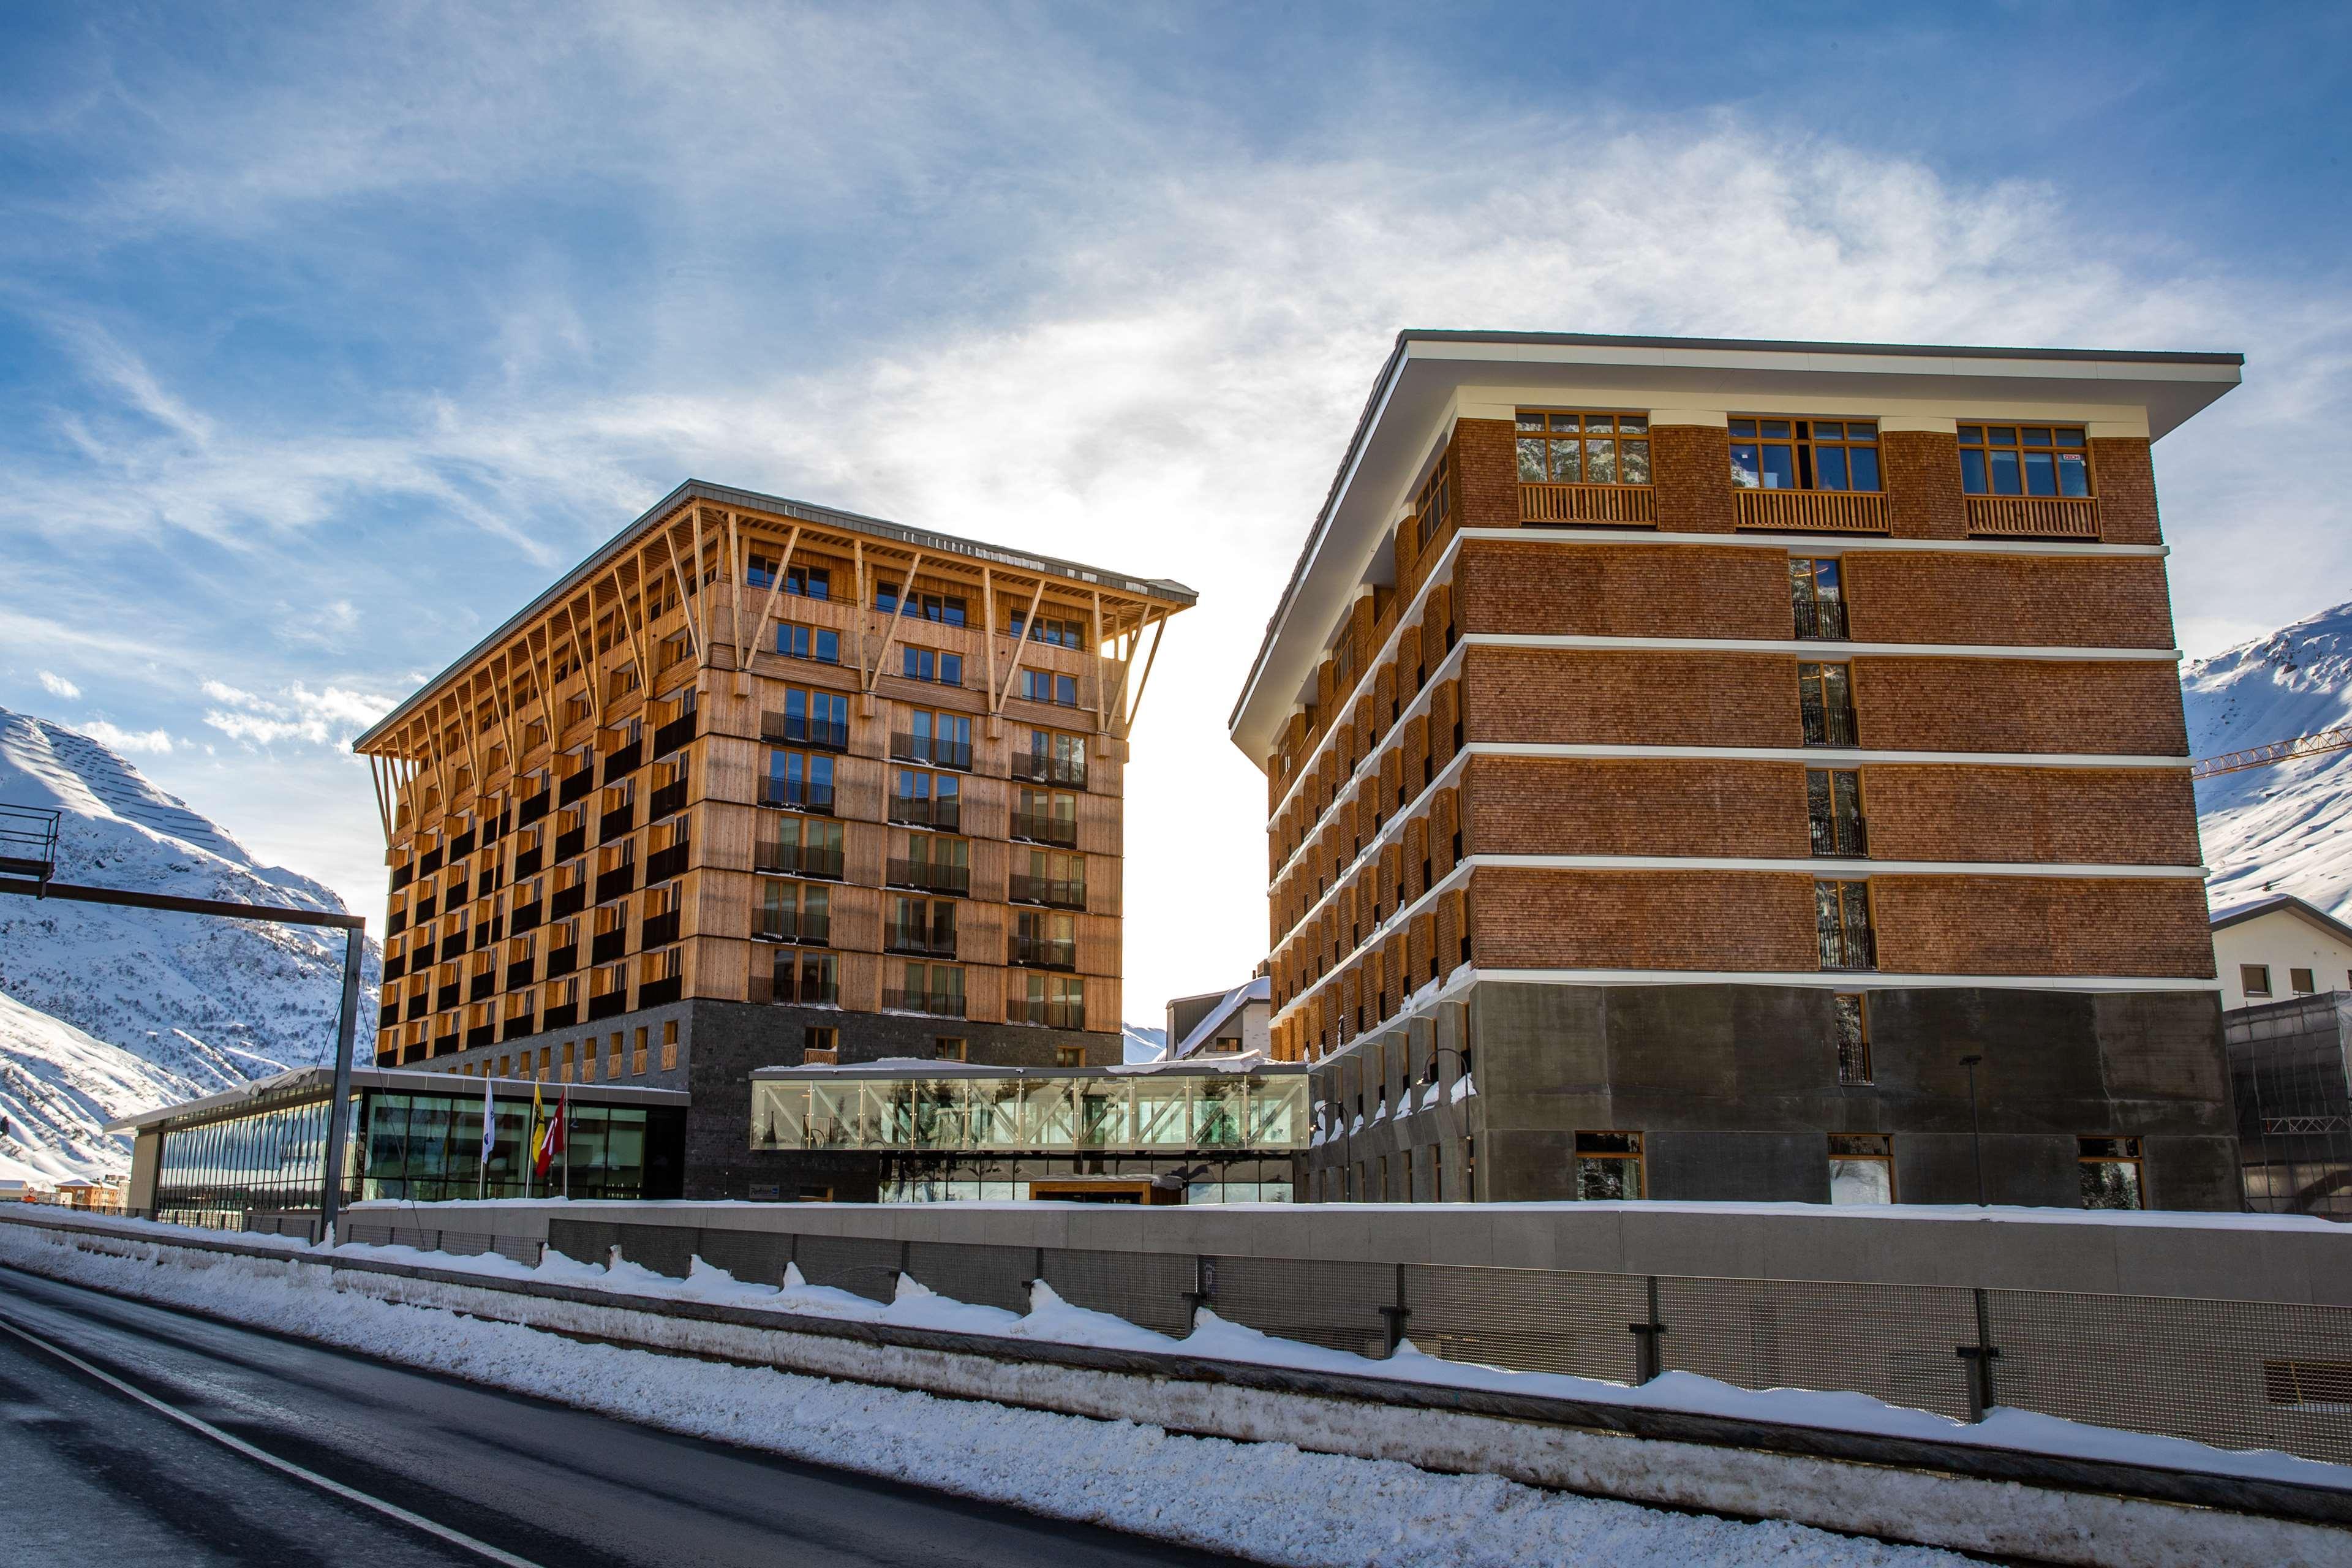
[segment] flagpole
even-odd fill
[[[569,1145],[568,1083],[562,1090],[559,1105],[559,1125],[562,1132],[558,1144],[563,1157],[563,1199],[568,1202],[569,1195]]]
[[[485,1079],[484,1123],[478,1173],[478,1202],[486,1198],[487,1165],[494,1146],[495,1122],[494,1077],[486,1069]]]

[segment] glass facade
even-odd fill
[[[317,1208],[328,1123],[329,1099],[320,1097],[258,1106],[247,1113],[166,1131],[159,1152],[155,1205],[160,1218],[192,1223],[215,1222],[250,1210]],[[349,1192],[347,1151],[345,1191]]]

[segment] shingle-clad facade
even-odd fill
[[[1310,1197],[1973,1199],[2000,1201],[2235,1206],[2226,1085],[2150,444],[2236,383],[2237,357],[1406,332],[1399,340],[1234,715],[1234,740],[1267,772],[1273,1037],[1278,1055],[1324,1064]]]
[[[1095,1066],[1119,1060],[1124,765],[1128,738],[1166,618],[1193,603],[1191,590],[752,493],[691,481],[639,519],[357,742],[375,769],[392,879],[377,1065],[583,1082],[648,1082],[694,1092],[688,1195],[735,1196],[780,1184],[745,1155],[749,1072],[760,1067],[908,1055],[1023,1066]]]

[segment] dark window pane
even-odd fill
[[[2021,493],[2017,455],[2014,451],[1996,450],[1990,453],[1993,494],[2016,495]]]
[[[1850,448],[1852,488],[1858,491],[1875,491],[1881,489],[1878,468],[1878,455],[1875,447],[1864,447]]]
[[[1785,446],[1764,446],[1759,449],[1761,469],[1761,482],[1764,489],[1796,489],[1796,476],[1792,449]]]
[[[1729,452],[1734,484],[1743,488],[1759,488],[1761,484],[1759,450],[1755,446],[1733,446]]]
[[[1546,419],[1542,413],[1532,413],[1522,410],[1517,416],[1516,426],[1518,430],[1533,430],[1539,431],[1545,428]]]
[[[2022,444],[2027,446],[2041,447],[2050,447],[2053,443],[2052,430],[2046,428],[2029,428],[2022,432]]]
[[[1843,490],[1848,489],[1846,450],[1839,447],[1823,447],[1815,453],[1817,467],[1816,488],[1826,490]]]
[[[2017,442],[2017,431],[2015,427],[1988,427],[1988,437],[1990,444],[2014,446]]]
[[[1962,445],[1981,445],[1983,441],[1983,430],[1981,426],[1960,426],[1958,429],[1958,439]]]
[[[1618,421],[1618,428],[1622,435],[1639,435],[1647,433],[1647,420],[1645,416],[1629,415],[1621,416]]]
[[[1729,422],[1729,434],[1734,437],[1753,437],[1756,434],[1756,422],[1751,419],[1734,419]]]
[[[1814,423],[1813,434],[1816,438],[1832,440],[1843,438],[1843,426],[1838,422],[1818,421]]]
[[[1964,492],[1970,494],[1981,495],[1989,493],[1984,453],[1977,450],[1964,450],[1959,454]]]
[[[2063,447],[2082,447],[2084,443],[2084,434],[2080,430],[2062,428],[2055,431],[2055,445]]]
[[[1876,432],[1874,422],[1855,423],[1850,422],[1846,426],[1847,438],[1853,440],[1876,440]]]
[[[2023,456],[2027,494],[2038,496],[2053,496],[2058,493],[2053,454],[2043,451],[2028,451]]]
[[[2061,494],[2072,497],[2086,497],[2090,494],[2085,460],[2081,454],[2069,452],[2058,454],[2058,471]]]
[[[1768,437],[1788,438],[1791,434],[1790,422],[1785,420],[1767,420],[1760,422],[1760,434]]]

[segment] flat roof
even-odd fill
[[[1116,1079],[1140,1077],[1206,1077],[1256,1074],[1303,1075],[1309,1070],[1308,1063],[1272,1061],[1257,1052],[1235,1056],[1180,1061],[1166,1059],[1096,1068],[1035,1068],[899,1058],[849,1064],[762,1068],[751,1072],[751,1081],[797,1080],[813,1081],[848,1079]]]
[[[413,693],[352,742],[354,752],[362,749],[394,726],[448,681],[598,574],[657,522],[691,501],[704,501],[850,530],[891,540],[930,553],[961,556],[981,563],[1090,583],[1129,595],[1190,606],[1197,602],[1197,592],[1171,579],[1142,579],[1059,558],[1021,552],[814,504],[689,478]]]
[[[104,1132],[127,1131],[175,1121],[200,1121],[264,1102],[331,1097],[333,1090],[333,1068],[311,1066],[253,1081],[236,1089],[152,1109],[103,1123]],[[486,1079],[456,1073],[354,1067],[352,1075],[352,1087],[412,1093],[454,1093],[480,1098]],[[568,1089],[582,1102],[598,1105],[688,1105],[691,1097],[687,1091],[627,1086],[537,1084],[550,1103]],[[529,1099],[534,1079],[489,1079],[501,1103]]]
[[[1231,740],[1255,762],[1262,762],[1319,663],[1325,640],[1384,544],[1393,500],[1418,473],[1433,423],[1461,385],[1500,380],[1523,389],[1622,385],[1661,392],[1715,393],[1717,407],[1728,374],[1738,393],[1761,397],[1795,392],[1920,396],[1973,383],[1971,396],[2111,404],[2145,409],[2152,439],[2167,434],[2238,384],[2244,355],[2237,353],[1903,344],[1405,328],[1379,372],[1227,722]]]

